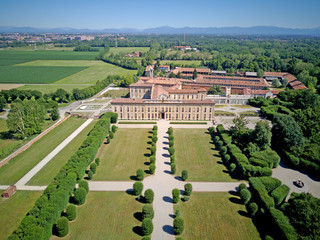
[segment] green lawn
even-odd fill
[[[175,206],[175,209],[180,209],[181,215],[185,222],[184,232],[181,236],[185,239],[198,239],[205,240],[209,239],[230,240],[241,240],[246,239],[251,240],[261,239],[257,230],[251,219],[251,218],[244,216],[245,211],[245,206],[239,203],[239,196],[234,196],[228,193],[193,193],[189,201],[187,202],[181,202]]]
[[[199,60],[162,60],[159,62],[163,65],[170,65],[170,63],[176,64],[187,65],[192,65],[194,64],[199,66],[200,68],[201,64],[201,61]]]
[[[111,90],[107,91],[104,95],[103,93],[103,97],[119,98],[128,96],[129,92],[129,90]]]
[[[77,216],[76,220],[69,224],[69,234],[62,239],[71,239],[84,240],[90,239],[93,240],[103,240],[108,239],[116,240],[131,239],[129,240],[141,239],[141,237],[135,233],[134,234],[133,227],[141,226],[141,222],[134,217],[134,213],[141,212],[142,206],[144,205],[134,200],[135,197],[123,192],[90,192],[88,193],[85,205],[77,208]],[[53,235],[50,240],[57,240],[61,239]]]
[[[39,162],[46,156],[66,138],[82,124],[85,120],[78,118],[74,118],[72,117],[61,124],[49,133],[35,143],[28,149],[20,154],[16,157],[0,168],[0,184],[6,185],[15,183],[29,171]]]
[[[0,240],[7,239],[18,226],[23,218],[26,214],[32,207],[34,203],[40,196],[42,192],[34,191],[17,191],[12,197],[8,199],[0,198],[0,210],[1,214],[0,221]],[[1,193],[2,195],[2,190]]]
[[[152,129],[123,129],[119,128],[114,137],[108,145],[102,144],[99,150],[97,155],[100,159],[100,164],[98,168],[97,167],[97,172],[93,179],[96,180],[130,180],[130,177],[136,175],[136,170],[139,168],[146,170],[150,169],[144,163],[149,161],[149,157],[150,150],[148,149],[151,145],[151,138],[147,138],[153,135],[147,132]]]
[[[72,84],[40,84],[36,85],[30,84],[26,85],[25,85],[18,88],[20,90],[37,90],[43,93],[43,94],[55,92],[58,89],[63,89],[71,93],[74,88],[82,89],[88,87],[92,85],[90,84],[76,84],[78,85]]]
[[[84,70],[65,78],[55,82],[57,84],[95,84],[98,80],[102,80],[106,78],[107,76],[116,74],[119,75],[132,75],[137,73],[137,70],[128,70],[111,64],[105,63],[104,67],[90,67]]]
[[[20,64],[14,65],[17,66],[55,66],[74,67],[85,67],[100,66],[102,67],[108,65],[105,62],[96,60],[34,60],[36,61],[32,61]]]
[[[35,185],[37,186],[48,185],[56,175],[64,164],[65,164],[76,151],[80,146],[87,136],[93,127],[95,123],[95,121],[93,121],[75,138],[60,152],[43,168],[26,184],[29,185]]]
[[[148,47],[122,47],[114,48],[116,47],[111,47],[108,53],[108,54],[112,53],[116,54],[121,53],[125,53],[127,54],[135,52],[145,52],[149,51],[150,48]],[[134,57],[133,59],[135,59]]]
[[[227,171],[226,167],[222,164],[222,161],[217,150],[215,150],[215,146],[212,142],[211,138],[206,129],[174,129],[173,133],[175,141],[175,150],[177,170],[177,175],[180,175],[181,171],[185,169],[189,172],[189,181],[216,181],[220,182],[231,181],[236,181],[231,178],[229,174],[224,171]]]
[[[2,159],[7,156],[16,149],[17,149],[22,145],[23,141],[24,140],[19,140],[7,139],[5,136],[6,132],[8,131],[7,124],[6,120],[2,119],[0,119],[0,159]]]

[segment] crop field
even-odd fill
[[[148,51],[151,48],[147,47],[119,47],[117,48],[114,47],[110,48],[110,49],[108,53],[112,53],[116,54],[121,53],[125,53],[127,54],[135,52],[143,52],[143,53]]]
[[[171,63],[175,64],[188,65],[192,65],[194,64],[199,66],[200,68],[201,64],[201,61],[199,60],[162,60],[159,62],[163,65],[170,65]]]
[[[102,61],[94,60],[34,60],[36,61],[31,61],[20,64],[14,65],[17,66],[42,66],[59,67],[57,66],[64,67],[94,67],[92,66],[103,67],[108,65],[108,64]]]
[[[38,67],[34,66],[30,67],[20,66],[0,66],[0,70],[1,74],[0,79],[0,83],[51,83],[64,78],[68,76],[72,75],[85,69],[87,67]]]

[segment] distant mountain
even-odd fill
[[[299,35],[320,36],[320,27],[316,28],[305,29],[301,28],[286,28],[270,26],[239,27],[208,27],[204,28],[198,27],[190,27],[176,28],[168,26],[164,26],[153,28],[142,29],[128,28],[108,28],[99,30],[91,29],[60,28],[43,28],[21,27],[0,26],[0,33],[59,33],[63,34],[88,33],[99,33],[122,34],[204,34],[227,35]]]

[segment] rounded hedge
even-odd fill
[[[177,217],[181,217],[181,213],[179,209],[178,209],[176,210],[175,211],[175,219]]]
[[[214,141],[216,143],[218,143],[220,141],[220,137],[219,136],[215,136]]]
[[[155,172],[156,167],[155,164],[150,164],[149,166],[149,170],[151,174],[154,174]]]
[[[85,189],[81,187],[80,187],[76,189],[74,193],[74,198],[75,202],[77,205],[81,205],[85,203],[86,196],[87,192],[86,189]]]
[[[65,217],[60,217],[57,222],[55,226],[56,226],[57,236],[62,237],[66,236],[67,235],[69,230],[68,219]]]
[[[151,219],[150,218],[146,218],[142,220],[142,232],[144,236],[146,236],[150,235],[153,231],[153,224]]]
[[[251,197],[251,192],[247,189],[242,189],[240,192],[240,197],[244,205],[245,204],[246,204],[250,201]]]
[[[153,128],[153,130],[158,130],[158,129],[157,125],[154,125]]]
[[[238,192],[239,192],[244,189],[247,189],[247,187],[245,183],[241,183],[238,187]]]
[[[106,142],[106,144],[109,144],[110,142],[110,138],[109,137],[105,138],[107,139]]]
[[[74,221],[72,220],[76,219],[77,214],[76,210],[76,206],[73,204],[71,204],[67,206],[65,214],[67,218],[70,221]]]
[[[141,169],[137,169],[136,174],[137,180],[142,181],[144,178],[144,171]]]
[[[144,194],[144,199],[145,197],[146,202],[151,204],[153,202],[154,198],[154,193],[152,189],[147,189]]]
[[[183,233],[184,229],[184,220],[180,217],[176,217],[173,222],[174,233],[177,235],[181,235]]]
[[[109,133],[109,138],[112,139],[114,138],[114,134],[111,130]]]
[[[184,196],[183,199],[184,203],[185,202],[189,201],[190,197],[191,196]]]
[[[93,176],[93,172],[90,170],[88,173],[88,179],[91,180],[92,180]]]
[[[187,170],[183,170],[181,174],[181,177],[183,181],[187,180],[188,178],[188,171]]]
[[[150,159],[150,164],[155,164],[156,159],[155,156],[151,156]]]
[[[175,152],[175,148],[173,147],[169,147],[169,149],[168,150],[170,155],[173,155]]]
[[[175,163],[175,155],[171,155],[170,157],[170,161],[171,163]]]
[[[114,134],[117,130],[117,129],[116,125],[113,125],[112,127],[112,131]]]
[[[152,146],[151,148],[150,146],[151,155],[155,155],[156,151],[156,146]]]
[[[176,164],[175,163],[171,163],[171,174],[175,174],[176,172]]]
[[[174,146],[174,142],[175,141],[171,140],[169,142],[169,147],[173,147]]]
[[[150,240],[152,239],[148,236],[144,236],[143,238],[142,236],[142,240]]]
[[[173,203],[178,203],[180,199],[180,190],[176,188],[172,190],[172,195]]]
[[[236,169],[236,165],[233,163],[231,163],[230,166],[230,171],[232,174],[235,170]]]
[[[255,216],[256,212],[257,214],[258,209],[258,205],[255,203],[253,202],[247,205],[247,210],[249,214],[251,217]]]
[[[177,237],[176,240],[183,240],[183,238],[181,237]]]
[[[168,139],[169,141],[174,140],[174,136],[173,135],[169,135]]]
[[[84,180],[80,180],[79,183],[79,187],[84,188],[87,192],[88,194],[89,190],[88,182]]]
[[[192,192],[192,184],[188,183],[184,185],[184,189],[185,189],[184,193],[186,196],[190,196]]]
[[[141,195],[141,194],[143,190],[143,186],[142,182],[135,182],[133,185],[133,191],[134,195],[138,196]]]
[[[152,142],[156,143],[158,141],[158,137],[157,136],[153,136],[152,138]]]
[[[143,206],[142,211],[142,217],[143,219],[147,218],[152,219],[154,218],[154,213],[153,206],[151,204],[147,204]]]
[[[224,155],[224,159],[227,163],[230,159],[230,155],[226,154]]]
[[[92,163],[90,166],[90,169],[94,175],[96,173],[97,165],[96,163]]]
[[[95,161],[96,165],[99,166],[100,162],[100,158],[96,158]]]

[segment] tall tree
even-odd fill
[[[224,93],[220,86],[218,85],[214,85],[208,90],[208,94],[217,95],[224,95]]]
[[[196,79],[198,75],[198,73],[195,68],[193,74],[193,79]]]
[[[253,140],[257,145],[260,149],[268,149],[271,145],[271,138],[272,136],[271,127],[270,127],[268,122],[266,121],[261,121],[263,120],[259,121],[258,121],[253,132]]]
[[[4,109],[6,105],[6,99],[4,97],[0,97],[0,110]]]

